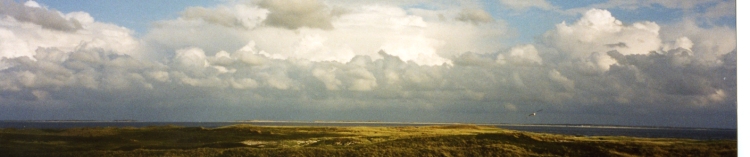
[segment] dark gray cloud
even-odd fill
[[[69,20],[61,16],[59,12],[55,10],[48,10],[44,8],[31,7],[20,4],[12,0],[2,0],[0,3],[0,15],[6,15],[12,17],[17,20],[20,21],[33,23],[41,26],[44,28],[62,31],[74,31],[82,28],[80,22],[75,19],[71,19]]]

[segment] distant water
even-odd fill
[[[682,138],[704,140],[721,140],[725,139],[732,140],[737,140],[737,129],[709,129],[687,128],[655,128],[633,127],[582,126],[548,125],[513,125],[505,124],[503,125],[492,125],[500,128],[523,131],[584,136],[626,136],[637,137],[660,138]],[[172,125],[188,127],[198,127],[213,128],[231,125],[241,124],[245,124],[267,126],[384,126],[384,127],[409,126],[446,125],[438,123],[431,124],[427,123],[389,123],[367,122],[358,123],[356,122],[327,122],[323,123],[303,122],[48,122],[26,121],[0,121],[0,128],[15,128],[19,129],[26,128],[53,129],[75,128],[88,127],[138,127],[159,126]]]

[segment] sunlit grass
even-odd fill
[[[614,136],[600,136],[586,137],[515,131],[486,126],[462,125],[387,127],[311,127],[234,125],[216,128],[161,126],[138,128],[111,128],[31,129],[0,129],[0,156],[516,156],[520,155],[525,156],[737,156],[737,140],[706,141],[683,139],[641,138]]]

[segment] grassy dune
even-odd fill
[[[583,137],[515,131],[486,126],[460,125],[414,127],[277,127],[242,125],[236,125],[210,129],[197,127],[164,126],[137,128],[83,128],[61,129],[0,129],[0,156],[737,156],[737,140],[708,141],[680,139],[637,138],[629,137]]]

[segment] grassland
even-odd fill
[[[166,126],[135,128],[109,128],[35,129],[0,129],[0,156],[737,156],[737,140],[717,140],[709,141],[682,139],[639,138],[627,137],[585,137],[525,132],[509,130],[486,126],[460,125],[409,127],[278,127],[243,125],[236,125],[217,128]]]

